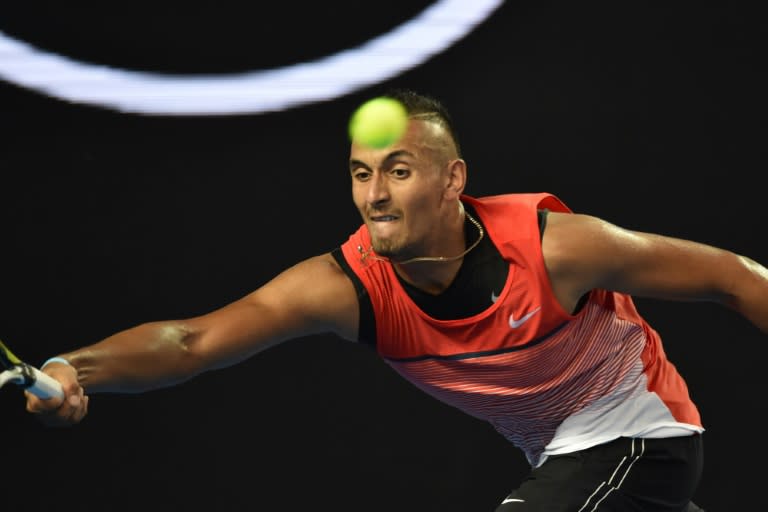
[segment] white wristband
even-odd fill
[[[65,359],[61,357],[52,357],[48,359],[41,365],[40,369],[44,368],[44,367],[50,363],[60,363],[65,364],[69,366],[71,366],[71,364]]]

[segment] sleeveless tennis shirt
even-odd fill
[[[502,291],[487,290],[496,300],[488,309],[465,319],[435,320],[418,308],[402,287],[391,264],[369,255],[370,237],[364,224],[341,246],[343,256],[369,295],[376,325],[375,349],[387,364],[420,389],[446,403],[487,422],[523,452],[531,466],[540,466],[549,455],[573,452],[621,437],[673,437],[704,431],[698,410],[689,395],[686,383],[665,354],[659,334],[639,315],[630,296],[605,290],[592,290],[584,306],[574,315],[564,311],[553,295],[542,255],[537,209],[571,213],[570,209],[554,195],[544,193],[498,195],[479,198],[463,196],[462,201],[473,207],[497,249],[510,267],[506,283]]]

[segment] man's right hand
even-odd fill
[[[85,395],[83,387],[79,384],[76,369],[69,365],[57,362],[53,362],[45,366],[42,371],[56,380],[60,383],[64,396],[42,399],[27,391],[25,393],[27,400],[26,408],[28,412],[36,415],[43,424],[55,427],[69,426],[80,422],[87,415],[89,397]]]

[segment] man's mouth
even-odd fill
[[[393,215],[380,215],[378,216],[371,216],[370,219],[374,222],[384,222],[393,221],[397,219],[397,217]]]

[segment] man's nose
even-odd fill
[[[373,205],[380,204],[389,200],[389,189],[385,174],[380,173],[376,173],[369,182],[368,197],[368,202]]]

